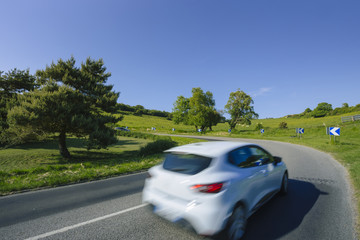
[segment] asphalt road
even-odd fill
[[[0,198],[0,239],[149,239],[203,239],[191,232],[170,223],[152,214],[147,207],[141,204],[141,194],[146,174],[140,173],[105,180],[19,194]],[[276,142],[255,140],[245,140],[249,142],[258,143],[274,155],[281,156],[289,168],[289,192],[287,196],[274,198],[250,218],[245,239],[355,239],[355,216],[354,203],[351,198],[352,194],[345,169],[329,155],[307,147]],[[217,238],[222,238],[221,233]]]

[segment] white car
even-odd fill
[[[149,203],[153,208],[154,213],[170,221],[179,223],[188,226],[195,230],[197,234],[208,236],[214,235],[224,230],[228,239],[240,239],[244,234],[247,220],[254,212],[278,192],[287,193],[288,179],[287,167],[280,157],[275,157],[258,145],[249,143],[222,141],[215,141],[190,144],[172,148],[166,151],[165,159],[163,163],[149,169],[143,192],[143,203]]]

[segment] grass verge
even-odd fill
[[[126,173],[140,171],[156,164],[161,161],[161,155],[156,155],[145,157],[139,157],[137,153],[140,148],[145,146],[151,140],[129,138],[121,137],[116,145],[111,146],[108,150],[104,150],[88,151],[83,148],[84,142],[80,139],[71,138],[67,141],[72,158],[68,160],[62,158],[58,152],[58,146],[56,141],[49,141],[38,143],[25,144],[0,150],[0,194],[5,195],[20,191],[45,187],[56,186],[72,183],[94,180]]]
[[[160,137],[159,136],[151,137],[144,135],[138,134],[136,138],[119,136],[117,144],[111,146],[106,150],[96,150],[88,151],[84,149],[85,142],[81,139],[71,138],[67,140],[68,148],[72,155],[72,159],[64,159],[59,154],[57,141],[48,141],[24,144],[0,150],[0,195],[6,195],[27,190],[64,185],[68,184],[101,179],[145,170],[161,162],[163,155],[157,153],[176,144],[179,145],[200,141],[195,139]]]

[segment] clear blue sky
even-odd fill
[[[7,71],[14,68],[29,69],[32,74],[60,58],[67,59],[74,56],[79,66],[88,56],[94,59],[103,58],[105,65],[112,76],[108,81],[120,95],[118,102],[134,106],[139,104],[149,109],[172,111],[173,104],[179,94],[190,98],[192,87],[198,87],[213,93],[217,109],[224,109],[230,93],[240,89],[253,97],[255,110],[261,118],[276,117],[303,112],[307,107],[314,109],[320,101],[332,104],[333,108],[340,107],[345,102],[352,106],[360,103],[360,0],[238,0],[230,1],[208,0],[116,0],[112,1],[68,0],[57,1],[53,0],[2,0],[0,19],[0,70]]]

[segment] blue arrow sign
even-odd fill
[[[340,136],[340,128],[338,127],[331,127],[329,128],[330,132],[330,135],[339,136]]]
[[[259,130],[262,132],[260,133],[264,133],[264,129]]]

